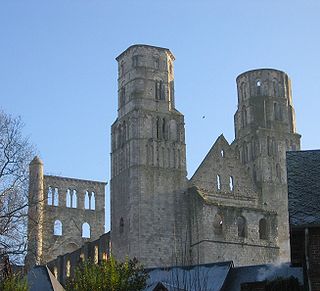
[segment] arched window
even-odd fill
[[[233,176],[230,176],[229,179],[229,185],[230,191],[233,191],[234,189],[234,181]]]
[[[162,137],[165,139],[167,139],[167,135],[166,122],[165,118],[163,118],[162,123]]]
[[[90,206],[89,195],[88,191],[85,192],[84,207],[86,209],[90,209]]]
[[[54,188],[54,195],[53,204],[54,206],[58,206],[59,204],[59,195],[58,188]]]
[[[52,205],[53,203],[53,193],[52,188],[50,185],[48,188],[48,197],[47,201],[48,205]]]
[[[262,218],[261,220],[260,218],[259,225],[259,238],[263,240],[266,240],[267,238],[267,223],[266,219]]]
[[[223,159],[224,156],[224,151],[225,150],[221,149],[220,154]]]
[[[257,95],[260,95],[261,93],[261,88],[262,84],[260,80],[258,78],[256,81]]]
[[[90,202],[90,208],[91,210],[95,210],[95,193],[93,192],[91,193]]]
[[[119,229],[121,234],[123,233],[124,229],[124,221],[122,217],[120,219]]]
[[[75,190],[73,190],[72,199],[72,208],[77,208],[77,191]]]
[[[68,259],[66,263],[66,276],[69,277],[70,277],[71,273],[71,263],[69,259]]]
[[[237,219],[238,236],[243,238],[246,237],[246,221],[244,217],[243,216],[239,216]]]
[[[56,220],[54,223],[54,235],[57,236],[62,236],[62,224],[60,220]]]
[[[216,179],[217,190],[221,190],[221,179],[219,174],[218,176],[217,174]]]
[[[90,230],[90,226],[86,221],[84,224],[83,222],[82,229],[82,238],[90,238],[91,235]]]
[[[222,234],[223,226],[223,220],[221,216],[222,215],[216,214],[214,218],[213,225],[214,229],[214,233],[217,234]]]
[[[70,189],[67,189],[66,196],[66,207],[69,207],[67,208],[71,207],[71,198]]]

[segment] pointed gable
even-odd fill
[[[233,149],[226,140],[223,135],[220,135],[194,174],[190,181],[190,187],[195,187],[198,189],[198,193],[208,202],[222,202],[231,205],[236,205],[240,206],[242,201],[247,206],[254,206],[257,202],[258,196],[257,191],[252,180],[247,171],[237,158]]]

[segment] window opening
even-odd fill
[[[214,233],[219,234],[223,233],[222,232],[223,226],[223,221],[222,217],[218,214],[216,214],[214,218],[213,224],[214,228]]]
[[[138,65],[138,57],[140,57],[136,55],[132,57],[132,59],[133,67],[137,67]]]
[[[159,69],[159,58],[155,57],[154,60],[154,67],[155,69]]]
[[[69,207],[67,208],[71,207],[71,198],[70,189],[67,189],[66,196],[66,207]]]
[[[90,209],[89,195],[88,191],[85,192],[84,207],[86,209]]]
[[[246,221],[244,217],[241,216],[237,218],[238,235],[240,237],[244,238],[246,235]]]
[[[54,223],[54,235],[57,236],[62,236],[62,222],[60,220],[56,220]]]
[[[216,178],[217,186],[217,190],[221,190],[221,180],[220,175],[217,175]]]
[[[106,252],[103,252],[102,257],[103,260],[106,261],[108,260],[108,256]]]
[[[91,235],[90,230],[90,226],[86,221],[84,224],[83,222],[82,229],[82,238],[90,238]]]
[[[230,191],[233,191],[234,189],[234,181],[233,176],[230,176],[229,179],[229,183]]]
[[[224,158],[224,150],[222,148],[220,152],[222,158],[223,156]]]
[[[279,181],[281,180],[281,169],[279,164],[276,164],[276,174]]]
[[[261,93],[261,86],[262,84],[260,80],[257,80],[256,83],[257,91],[257,95],[260,95]]]
[[[72,208],[77,208],[77,192],[74,188],[72,196]]]
[[[99,260],[99,247],[96,245],[95,244],[94,251],[94,263],[97,264],[98,264]]]
[[[91,210],[95,210],[95,193],[93,192],[91,193],[90,202],[90,208]]]
[[[48,202],[47,200],[48,205],[52,205],[53,203],[53,193],[52,188],[53,187],[49,186],[48,191]]]
[[[260,218],[259,225],[259,238],[263,240],[266,240],[267,238],[267,223],[266,219],[262,218],[261,220]]]
[[[58,206],[59,204],[59,195],[58,188],[54,188],[54,201],[53,202],[54,206]]]
[[[120,228],[120,233],[122,234],[124,230],[124,221],[122,217],[120,219],[119,230]]]
[[[66,276],[69,277],[70,277],[71,271],[71,265],[70,260],[67,260],[66,267]]]

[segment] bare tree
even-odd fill
[[[12,258],[17,258],[17,255],[23,255],[26,249],[26,221],[28,201],[27,197],[28,191],[28,165],[33,155],[33,147],[27,138],[23,136],[22,131],[24,125],[19,117],[13,117],[0,110],[0,259],[8,255]]]

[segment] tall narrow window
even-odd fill
[[[47,201],[48,205],[52,205],[53,203],[53,193],[52,188],[53,187],[49,186],[48,191],[48,197]]]
[[[260,95],[261,93],[261,86],[262,84],[260,80],[256,80],[257,95]]]
[[[159,58],[158,57],[154,57],[154,67],[155,69],[159,69]]]
[[[230,176],[229,179],[229,185],[230,191],[233,191],[234,189],[234,180],[232,176]]]
[[[68,259],[66,263],[66,276],[69,277],[70,277],[71,273],[71,263],[69,259]]]
[[[82,238],[90,238],[91,235],[90,230],[90,226],[86,221],[84,224],[83,222],[82,229]]]
[[[97,264],[98,264],[99,260],[99,248],[96,244],[94,247],[94,263]]]
[[[54,223],[54,235],[57,236],[61,236],[62,234],[62,224],[60,220],[56,220]]]
[[[277,162],[276,167],[276,175],[278,180],[281,181],[281,169],[279,164]]]
[[[164,94],[164,90],[163,81],[161,80],[159,81],[155,81],[155,99],[158,100],[164,100],[165,98]]]
[[[162,137],[165,139],[167,139],[167,127],[165,118],[163,118],[162,123]]]
[[[58,188],[54,188],[54,201],[53,202],[54,206],[58,206],[59,204],[59,195]]]
[[[72,199],[72,208],[77,208],[77,191],[75,190],[73,190]]]
[[[224,151],[225,150],[221,149],[220,154],[223,159],[224,156]]]
[[[93,192],[91,193],[90,202],[90,208],[91,210],[95,210],[95,193]]]
[[[66,207],[70,208],[71,206],[71,196],[70,189],[67,189],[66,196]]]
[[[221,190],[221,179],[219,174],[218,176],[217,174],[216,179],[217,190]]]
[[[241,216],[237,218],[237,224],[238,232],[238,236],[243,238],[246,237],[246,221],[244,217]]]
[[[122,234],[124,230],[124,221],[122,217],[120,219],[119,230],[121,235]]]
[[[90,206],[89,195],[88,191],[85,192],[84,207],[86,209],[90,209]]]
[[[139,64],[139,57],[140,56],[136,55],[132,57],[132,63],[133,67],[137,67]]]
[[[259,238],[263,240],[266,240],[267,238],[267,223],[266,219],[262,218],[261,220],[260,218],[259,225]]]

